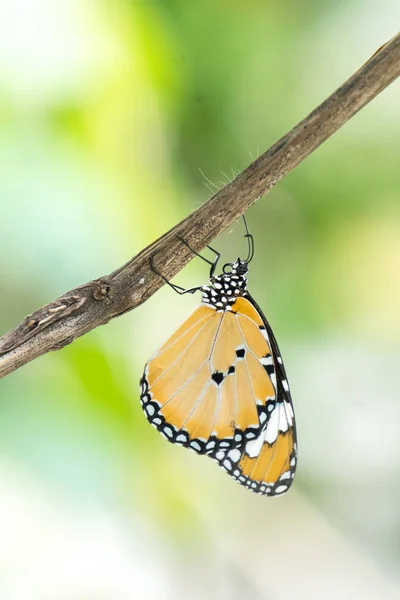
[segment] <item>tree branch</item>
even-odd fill
[[[177,236],[184,238],[195,250],[199,251],[226,228],[362,108],[400,75],[400,33],[374,54],[369,61],[326,100],[297,125],[202,206],[124,265],[110,274],[77,287],[25,318],[23,322],[0,339],[0,378],[41,355],[69,344],[76,338],[143,303],[163,285],[163,281],[150,269],[149,258],[153,254],[158,269],[168,278],[172,277],[189,262],[193,255]]]

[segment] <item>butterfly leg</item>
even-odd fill
[[[210,279],[214,276],[217,265],[220,258],[221,254],[210,246],[208,244],[207,248],[216,254],[215,255],[214,261],[212,261],[210,271]]]
[[[149,260],[152,271],[164,280],[164,282],[170,286],[175,292],[181,295],[188,293],[192,294],[201,289],[201,286],[186,289],[182,287],[172,283],[161,273],[156,269],[153,263],[153,256],[155,255],[151,255]]]
[[[215,257],[213,261],[209,260],[193,249],[191,247],[184,239],[179,236],[177,236],[179,240],[186,245],[191,251],[193,253],[204,261],[210,265],[210,278],[212,278],[215,272],[216,267],[220,258],[220,253],[213,248],[207,244],[207,248],[212,251],[215,255]]]
[[[251,261],[254,255],[254,239],[252,234],[250,233],[248,228],[246,219],[244,213],[242,216],[244,223],[246,233],[244,237],[247,238],[248,242],[248,256],[245,262],[248,263]]]

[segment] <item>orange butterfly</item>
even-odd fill
[[[141,381],[141,402],[147,419],[168,441],[190,448],[200,454],[205,454],[216,460],[234,479],[254,492],[270,496],[282,494],[288,490],[294,478],[297,460],[297,446],[293,406],[284,367],[277,343],[270,326],[259,307],[247,291],[247,279],[248,265],[254,254],[254,242],[245,222],[249,251],[247,259],[224,265],[222,275],[214,276],[220,254],[209,246],[216,256],[212,262],[202,258],[211,265],[209,284],[185,290],[167,281],[165,277],[158,273],[179,294],[202,291],[202,303],[146,364]]]

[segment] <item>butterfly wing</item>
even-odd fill
[[[269,414],[276,402],[276,376],[271,347],[265,334],[263,322],[258,312],[246,298],[238,298],[230,310],[218,311],[211,307],[202,305],[193,313],[147,363],[141,382],[141,400],[147,418],[169,441],[189,447],[199,453],[206,453],[218,459],[229,450],[243,448],[246,441],[256,440],[263,430]]]
[[[297,460],[297,441],[293,407],[285,370],[277,342],[268,322],[251,296],[247,295],[247,300],[243,298],[239,299],[238,315],[244,312],[248,316],[249,312],[247,304],[243,300],[250,303],[252,307],[257,313],[261,321],[260,330],[267,339],[271,352],[274,369],[276,400],[267,404],[267,420],[259,435],[253,440],[246,442],[241,449],[232,450],[228,452],[220,452],[216,458],[221,466],[235,479],[240,483],[255,492],[270,496],[282,494],[288,490],[294,478]]]

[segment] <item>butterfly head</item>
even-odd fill
[[[248,262],[239,258],[233,263],[226,263],[223,268],[223,275],[235,275],[246,278],[248,270]]]
[[[223,274],[221,275],[224,279],[229,278],[233,276],[234,279],[242,279],[247,280],[247,273],[249,269],[249,265],[247,261],[239,258],[233,263],[227,263],[222,267]]]

